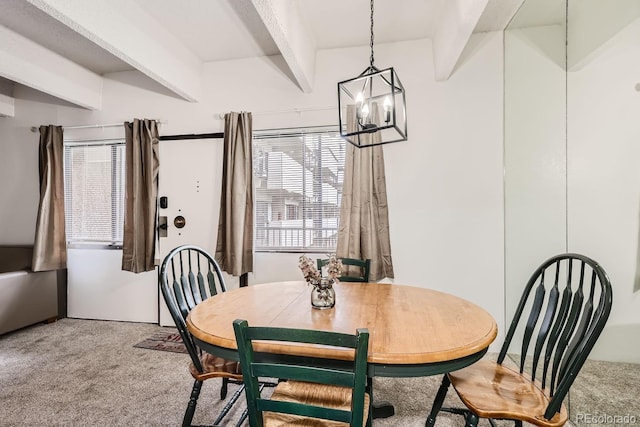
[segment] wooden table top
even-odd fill
[[[497,334],[497,323],[484,309],[464,299],[445,293],[417,287],[393,284],[361,283],[339,283],[334,285],[336,292],[336,305],[333,309],[319,310],[311,308],[310,299],[311,287],[301,282],[280,282],[243,287],[217,295],[197,305],[188,315],[187,326],[194,337],[208,344],[226,349],[237,349],[232,323],[237,318],[248,320],[249,326],[268,326],[323,330],[354,334],[357,328],[369,328],[370,337],[368,362],[372,364],[399,365],[410,364],[429,364],[463,358],[486,350]],[[327,358],[348,359],[354,356],[328,346],[277,346],[280,351],[296,355],[310,355]]]

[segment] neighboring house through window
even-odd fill
[[[277,132],[254,132],[254,179],[256,208],[255,223],[255,250],[260,251],[303,252],[324,252],[335,251],[344,174],[345,140],[339,137],[336,130],[304,128],[300,129],[284,129]]]

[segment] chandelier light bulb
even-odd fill
[[[391,114],[392,104],[390,96],[386,96],[384,101],[383,106],[385,113],[385,123],[389,123],[391,118]]]
[[[365,119],[368,117],[369,113],[369,108],[368,104],[364,104],[363,106],[362,104],[361,112],[362,118]]]
[[[389,96],[386,96],[384,102],[383,107],[386,112],[390,111],[392,106],[391,99]]]

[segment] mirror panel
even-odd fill
[[[568,127],[568,148],[567,185],[569,197],[568,210],[568,250],[587,254],[603,265],[612,281],[614,301],[610,318],[591,355],[591,359],[640,363],[640,340],[628,338],[640,335],[640,119],[640,9],[640,0],[569,0],[567,123]]]
[[[640,331],[640,169],[640,0],[526,0],[504,33],[504,67],[505,267],[505,325],[509,325],[522,290],[530,274],[542,261],[559,252],[579,252],[594,258],[606,268],[614,289],[614,304],[609,321],[590,356],[593,370],[600,360],[640,363],[640,341],[633,339]],[[625,400],[625,394],[616,381],[598,385],[597,394],[580,375],[572,388],[567,404],[571,421],[586,413],[629,414],[632,403]]]
[[[561,1],[553,0],[527,0],[522,6],[504,33],[505,65],[504,99],[505,235],[505,325],[509,325],[523,289],[531,273],[546,259],[567,249],[566,134],[566,9]]]

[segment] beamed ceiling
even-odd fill
[[[0,0],[0,115],[14,116],[14,89],[20,85],[27,86],[81,108],[96,110],[101,108],[103,77],[110,73],[134,69],[186,100],[197,102],[200,96],[201,70],[204,63],[259,56],[282,55],[289,69],[291,77],[303,93],[313,92],[315,57],[318,50],[369,45],[369,0],[41,0]],[[502,31],[524,0],[375,0],[375,40],[376,44],[427,38],[432,39],[435,76],[439,81],[450,77],[473,32]]]

